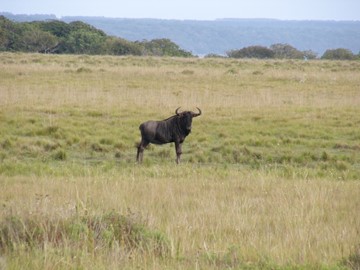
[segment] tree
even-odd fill
[[[104,46],[104,50],[107,54],[114,55],[141,55],[141,50],[140,46],[132,42],[130,42],[124,39],[112,37],[108,37],[106,41]]]
[[[265,59],[274,58],[275,53],[270,49],[266,47],[260,46],[249,46],[251,47],[246,47],[239,50],[232,50],[228,52],[227,53],[228,57],[233,58],[254,58]]]
[[[0,51],[5,51],[7,49],[8,45],[8,32],[6,28],[7,24],[9,24],[10,21],[5,18],[4,16],[0,16]]]
[[[3,16],[0,16],[0,50],[7,51],[20,51],[23,49],[21,40],[22,36],[22,32],[23,32],[21,27],[20,24],[12,22],[13,21],[9,20]]]
[[[64,22],[56,20],[52,20],[52,21],[41,22],[37,22],[40,29],[44,31],[48,32],[55,36],[59,38],[66,38],[70,33],[72,29],[72,27],[68,24]]]
[[[86,23],[79,21],[75,21],[70,23],[69,24],[71,31],[82,31],[91,33],[96,34],[99,36],[106,37],[106,36],[105,32],[94,27]]]
[[[43,31],[37,28],[33,27],[31,27],[31,28],[24,32],[22,41],[23,40],[25,51],[30,52],[38,52],[47,53],[54,47],[58,44],[56,37],[51,34],[51,33]]]
[[[332,49],[326,50],[321,59],[334,60],[354,60],[355,58],[354,54],[349,50],[347,49],[341,48],[337,48],[339,49]]]
[[[181,49],[180,47],[169,39],[154,39],[150,41],[143,40],[145,41],[137,42],[135,43],[139,44],[142,48],[143,52],[142,53],[143,55],[164,56],[170,56],[187,57],[191,57],[192,55],[191,53]]]
[[[84,29],[79,29],[70,33],[68,37],[64,42],[63,46],[66,53],[81,54],[102,54],[103,45],[105,41],[105,37],[95,32],[91,32]]]
[[[274,52],[274,56],[275,58],[286,59],[303,59],[305,55],[303,54],[305,53],[298,50],[292,46],[288,44],[284,44],[278,43],[279,44],[274,44],[270,46],[270,49]]]
[[[305,50],[307,51],[303,51],[304,57],[306,59],[310,59],[308,60],[315,59],[317,58],[317,53],[311,50]]]

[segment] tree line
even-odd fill
[[[156,39],[149,41],[145,40],[132,42],[124,39],[108,35],[104,32],[90,25],[80,21],[76,21],[68,23],[58,20],[25,22],[14,22],[0,15],[0,51],[13,51],[63,54],[122,55],[138,55],[167,56],[174,56],[189,57],[194,56],[189,52],[185,51],[169,39]]]
[[[182,49],[176,44],[169,39],[159,39],[136,41],[132,42],[122,38],[107,35],[106,33],[86,23],[80,21],[76,21],[68,23],[62,21],[56,20],[25,22],[14,22],[0,15],[0,51],[13,51],[61,54],[128,55],[136,55],[194,57],[192,53]],[[230,58],[248,58],[271,59],[317,59],[318,57],[316,53],[310,50],[306,51],[301,51],[288,44],[274,44],[269,47],[259,46],[251,46],[226,52],[226,56]],[[351,60],[360,59],[360,54],[354,55],[350,50],[342,48],[336,49],[329,49],[319,58],[323,59],[344,60]],[[219,55],[210,54],[206,57],[218,57]]]

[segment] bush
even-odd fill
[[[166,56],[187,57],[192,57],[191,53],[181,49],[180,47],[169,39],[154,39],[150,41],[143,40],[145,41],[137,42],[135,43],[142,48],[142,55],[161,56]]]
[[[275,58],[286,59],[303,59],[305,55],[304,54],[304,53],[300,51],[288,44],[274,44],[270,46],[270,49],[274,52],[274,56]]]
[[[141,51],[140,46],[132,42],[128,41],[124,39],[111,37],[106,40],[104,47],[106,52],[111,55],[141,55]]]
[[[66,160],[67,156],[66,152],[65,151],[61,149],[62,150],[60,150],[53,154],[53,159],[56,160],[61,161]]]
[[[334,49],[326,50],[321,59],[334,60],[354,60],[355,58],[355,56],[350,50],[342,48],[337,48],[339,49]]]
[[[233,58],[252,58],[267,59],[274,58],[275,54],[272,50],[266,47],[260,46],[249,46],[251,47],[246,47],[242,49],[238,50],[232,50],[228,52],[227,53],[228,57]]]

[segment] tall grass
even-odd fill
[[[254,268],[355,269],[359,268],[360,219],[357,213],[360,205],[359,166],[360,62],[304,61],[272,61],[213,59],[189,59],[19,54],[1,53],[0,58],[0,268],[19,269],[53,268],[58,269],[84,268],[115,269],[122,268],[229,269]],[[203,115],[193,121],[193,131],[183,144],[183,163],[176,167],[174,145],[151,146],[144,152],[144,165],[135,165],[135,146],[140,138],[138,127],[144,120],[168,118],[179,105],[186,109],[202,108]],[[130,224],[136,233],[127,235]]]
[[[1,219],[7,224],[8,218],[14,216],[22,218],[24,225],[29,218],[38,227],[50,230],[51,224],[55,224],[57,231],[62,231],[62,223],[71,228],[69,236],[62,234],[63,238],[71,240],[64,241],[62,246],[56,245],[49,240],[40,244],[57,249],[63,253],[70,249],[89,260],[105,264],[108,258],[105,252],[114,252],[115,245],[110,249],[105,246],[106,241],[113,241],[113,237],[106,238],[111,233],[111,224],[99,223],[105,228],[101,235],[105,238],[96,241],[92,247],[98,251],[98,256],[92,257],[92,250],[78,249],[73,243],[87,246],[90,238],[87,223],[97,217],[104,222],[103,213],[114,211],[121,213],[135,213],[130,215],[141,215],[140,224],[146,224],[149,231],[160,231],[169,242],[159,242],[160,247],[164,246],[169,249],[168,257],[157,257],[157,252],[141,255],[140,250],[131,250],[136,258],[152,258],[158,263],[181,265],[185,268],[194,267],[196,263],[204,267],[224,268],[255,264],[262,262],[279,265],[336,265],[343,259],[355,254],[358,243],[360,222],[357,213],[359,202],[359,182],[351,182],[320,180],[292,180],[265,176],[259,173],[230,170],[212,170],[208,168],[198,168],[187,165],[174,169],[173,165],[157,166],[141,168],[135,166],[112,176],[61,178],[15,177],[7,179],[3,186],[4,194],[9,194],[2,198],[3,208]],[[123,252],[115,250],[115,253],[128,263],[135,263]],[[79,241],[72,243],[71,238],[76,237],[84,237]],[[65,253],[65,261],[70,260],[69,255]],[[13,252],[24,252],[22,247]],[[73,232],[79,225],[81,230]],[[48,220],[55,220],[49,225]],[[37,251],[40,247],[29,251]]]

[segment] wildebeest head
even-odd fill
[[[179,121],[179,124],[182,130],[187,131],[187,135],[188,134],[191,132],[192,124],[192,118],[201,115],[201,111],[197,106],[197,108],[199,112],[197,113],[196,113],[189,111],[179,112],[180,107],[178,107],[175,112],[175,113],[178,117]]]

